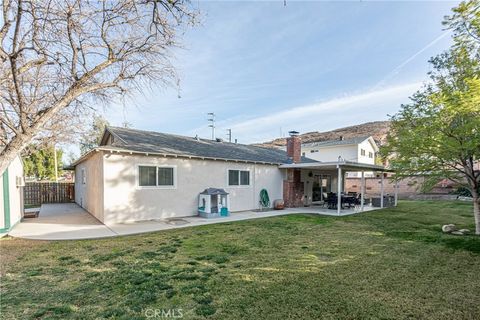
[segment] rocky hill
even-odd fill
[[[376,121],[374,122],[370,122],[358,125],[351,126],[323,132],[311,132],[300,134],[303,143],[324,141],[340,139],[340,137],[347,139],[362,136],[372,136],[377,142],[380,145],[385,142],[390,123],[389,121]],[[267,147],[272,147],[272,148],[284,146],[286,145],[286,138],[278,138],[271,141],[256,145]]]

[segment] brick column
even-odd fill
[[[283,182],[283,195],[285,207],[301,207],[304,203],[303,199],[304,195],[304,184],[301,180],[301,169],[287,169],[286,176],[288,177]]]

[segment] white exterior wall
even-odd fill
[[[17,177],[21,177],[23,179],[24,174],[23,171],[23,164],[20,158],[16,157],[8,167],[9,185],[9,196],[10,204],[9,202],[10,212],[10,227],[14,226],[18,222],[20,221],[23,216],[24,207],[23,204],[23,187],[17,187]],[[4,201],[3,178],[3,173],[0,177],[0,229],[4,229],[6,227],[5,222]]]
[[[368,139],[357,145],[359,146],[358,147],[358,153],[357,155],[359,164],[360,163],[371,164],[375,164],[375,150],[371,143],[370,143]],[[365,150],[365,156],[361,156],[361,149]],[[369,158],[369,151],[373,154],[373,158]]]
[[[369,140],[369,138],[358,145],[358,162],[360,163],[371,164],[375,164],[376,149],[373,147]],[[346,177],[361,177],[361,172],[348,172]],[[366,177],[370,177],[374,176],[374,173],[370,171],[366,172],[364,172],[364,176]],[[361,156],[361,149],[365,150],[365,156]],[[372,158],[369,158],[369,152],[371,152],[373,156]]]
[[[103,200],[104,188],[103,169],[104,165],[103,160],[103,152],[96,152],[90,157],[76,166],[75,169],[75,202],[89,212],[99,220],[103,222]],[[82,170],[85,170],[86,178],[85,184],[82,180]]]
[[[368,138],[362,142],[358,144],[331,146],[321,147],[323,146],[311,147],[302,147],[302,153],[304,152],[306,157],[319,161],[326,162],[337,162],[340,155],[344,160],[368,164],[375,164],[375,154],[376,150]],[[360,172],[348,172],[347,177],[360,177]],[[366,177],[373,176],[373,172],[365,172]],[[365,156],[361,156],[361,149],[365,150]],[[369,152],[372,152],[373,157],[369,159]],[[310,150],[318,150],[318,152],[311,153]]]
[[[319,161],[326,162],[337,162],[340,155],[344,160],[357,162],[359,154],[358,148],[356,144],[353,145],[344,145],[324,147],[302,147],[302,153],[305,152],[305,156],[312,159]],[[311,150],[318,150],[320,151],[311,153]]]
[[[259,193],[262,188],[267,189],[272,203],[274,199],[281,199],[283,195],[283,175],[276,165],[266,165],[207,160],[120,154],[107,152],[104,156],[104,217],[103,222],[107,224],[122,222],[190,216],[197,215],[199,193],[209,187],[222,188],[230,193],[230,211],[239,211],[255,209],[259,207]],[[171,166],[176,167],[176,188],[137,187],[138,165]],[[228,187],[228,169],[250,170],[250,186],[244,186]]]
[[[4,200],[3,181],[3,175],[0,175],[0,229],[4,229],[5,227],[5,219],[4,204]]]
[[[360,163],[375,164],[375,150],[368,138],[362,142],[358,144],[341,145],[331,146],[302,146],[302,153],[305,153],[306,157],[319,161],[326,162],[334,162],[338,161],[338,157],[341,156],[343,160],[356,162]],[[361,149],[365,149],[365,156],[361,156]],[[372,152],[374,158],[369,158],[369,152]],[[311,150],[318,150],[318,152],[311,152]]]

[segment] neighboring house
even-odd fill
[[[339,157],[344,160],[349,161],[366,164],[375,164],[376,155],[379,150],[377,145],[372,136],[367,136],[365,137],[358,137],[347,139],[342,138],[335,140],[316,142],[302,144],[302,155],[317,161],[326,162],[333,162],[338,161]],[[347,177],[355,177],[359,176],[357,172],[349,172]],[[365,176],[373,176],[373,172],[366,172]]]
[[[2,201],[0,204],[0,233],[7,233],[14,225],[20,221],[23,216],[24,207],[23,206],[23,164],[20,157],[16,157],[10,164],[0,177],[1,177],[0,190],[0,198]]]
[[[312,183],[319,175],[331,177],[331,184],[324,192],[342,190],[343,177],[345,171],[360,170],[383,170],[383,167],[346,162],[322,163],[301,156],[301,138],[294,134],[287,140],[287,151],[233,143],[123,128],[107,127],[99,147],[88,152],[73,164],[75,171],[75,201],[103,223],[108,224],[135,221],[190,216],[198,214],[198,195],[207,188],[220,188],[226,190],[230,196],[229,210],[234,212],[259,208],[261,190],[266,189],[271,200],[284,199],[286,206],[301,206],[310,202],[312,198]],[[342,179],[338,180],[338,174],[342,174]]]

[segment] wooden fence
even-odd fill
[[[70,182],[26,182],[24,189],[24,201],[25,205],[40,205],[44,203],[59,203],[74,202],[74,183]]]

